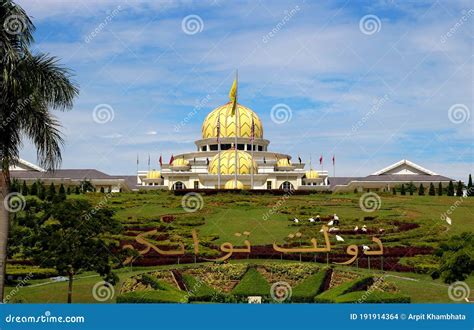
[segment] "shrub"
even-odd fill
[[[411,297],[401,294],[395,293],[391,293],[379,291],[371,291],[373,292],[365,291],[357,291],[349,293],[336,297],[335,302],[338,303],[411,303]]]
[[[338,286],[324,292],[315,297],[314,301],[318,303],[334,303],[337,297],[348,293],[356,291],[365,290],[372,285],[374,281],[372,276],[367,276],[362,278],[361,278],[348,282],[342,284]]]
[[[117,303],[187,303],[187,298],[186,294],[182,291],[174,290],[164,291],[166,290],[151,290],[149,291],[140,291],[130,292],[120,295],[116,299]]]
[[[295,286],[292,293],[291,301],[298,302],[312,302],[315,296],[323,291],[325,280],[329,273],[328,270],[323,270],[313,275],[311,275]]]
[[[187,288],[189,297],[188,301],[207,301],[205,302],[213,301],[218,293],[215,289],[212,288],[202,281],[201,281],[190,275],[183,274],[183,280]]]
[[[244,275],[241,280],[232,291],[232,294],[239,297],[244,296],[270,296],[270,285],[266,280],[254,267],[250,267]]]

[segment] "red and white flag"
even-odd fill
[[[320,165],[322,165],[323,161],[323,157],[321,154],[319,161],[320,161]]]
[[[162,156],[160,153],[159,162],[161,168],[162,166]]]
[[[174,162],[174,157],[172,154],[169,162],[169,164],[172,164],[173,160]]]

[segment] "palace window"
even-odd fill
[[[177,181],[179,182],[176,182],[173,186],[173,190],[181,190],[185,189],[185,185],[181,182]]]
[[[194,189],[199,189],[199,181],[194,181]]]
[[[218,149],[218,145],[210,145],[210,151],[217,151]]]
[[[245,147],[244,146],[246,145],[242,144],[238,144],[237,146],[238,150],[244,150]]]
[[[267,181],[267,188],[268,190],[272,189],[272,182],[271,181]]]
[[[294,190],[294,188],[292,184],[290,182],[286,181],[281,184],[280,189],[284,190],[285,192]]]
[[[202,151],[207,151],[207,146],[202,146]]]
[[[258,146],[258,151],[263,151],[263,147],[262,146]]]
[[[221,150],[229,150],[231,148],[231,144],[221,144]]]

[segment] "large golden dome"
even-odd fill
[[[219,159],[220,157],[220,173],[224,175],[235,174],[235,150],[231,149],[230,150],[222,151],[213,157],[209,164],[208,172],[211,174],[218,174]],[[253,165],[253,173],[257,175],[257,166],[255,162],[252,158],[250,154],[246,152],[238,150],[237,153],[238,164],[237,165],[238,174],[251,174],[251,168]]]
[[[236,116],[231,114],[232,110],[232,103],[230,102],[215,109],[208,114],[202,125],[202,139],[211,138],[217,138],[217,128],[218,118],[220,118],[220,137],[235,137],[236,129],[235,120]],[[245,106],[238,104],[236,112],[238,114],[237,127],[237,137],[251,138],[251,134],[252,118],[254,123],[254,134],[255,138],[263,138],[263,127],[261,121],[255,112]]]

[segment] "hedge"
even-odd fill
[[[411,297],[402,294],[377,291],[367,292],[369,291],[356,291],[337,297],[335,300],[336,303],[411,303]]]
[[[315,296],[322,292],[324,287],[324,284],[326,277],[329,273],[327,269],[325,269],[315,274],[311,275],[306,278],[301,282],[295,286],[292,292],[291,301],[296,302],[312,302]]]
[[[141,282],[149,285],[154,289],[156,290],[173,291],[173,290],[178,291],[178,288],[175,287],[169,284],[162,280],[160,280],[152,276],[147,274],[143,274],[141,278]]]
[[[213,301],[218,293],[215,289],[212,288],[202,281],[201,281],[190,275],[183,274],[183,280],[188,290],[189,301],[204,301],[206,302]]]
[[[6,265],[6,274],[7,278],[11,276],[15,279],[24,278],[28,277],[29,278],[40,279],[52,277],[57,276],[58,272],[54,269],[48,268],[41,268],[37,266],[15,265]]]
[[[119,295],[116,300],[117,303],[185,303],[188,301],[186,292],[175,290],[151,290],[149,291],[138,291],[130,292],[123,294]]]
[[[314,298],[314,302],[321,303],[334,303],[336,298],[343,295],[351,292],[365,290],[372,285],[374,281],[372,276],[367,276],[348,282],[344,283],[340,285],[326,291],[320,294]]]
[[[270,296],[271,286],[266,280],[254,267],[250,267],[239,282],[232,291],[232,294],[239,297],[256,296]]]

